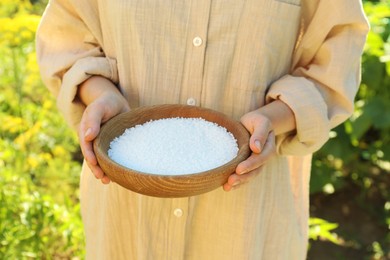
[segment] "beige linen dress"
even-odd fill
[[[144,196],[128,191],[114,183],[102,185],[84,165],[81,178],[81,198],[82,216],[85,227],[87,259],[197,259],[242,259],[305,259],[307,247],[308,196],[311,154],[325,143],[330,129],[345,120],[353,110],[353,101],[360,79],[360,58],[368,28],[360,0],[135,0],[51,0],[37,32],[37,52],[43,80],[58,100],[58,106],[70,124],[76,129],[85,107],[76,98],[77,86],[92,75],[103,75],[114,82],[132,107],[170,103],[187,104],[211,108],[238,119],[244,114],[276,99],[284,101],[294,112],[298,130],[277,137],[277,156],[268,162],[259,175],[249,183],[232,192],[225,192],[221,188],[205,194],[188,198],[166,199]]]

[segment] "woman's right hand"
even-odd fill
[[[113,83],[109,80],[103,77],[98,76],[94,76],[89,79],[79,86],[78,95],[80,99],[86,106],[86,108],[81,119],[78,133],[81,150],[88,166],[98,180],[99,178],[103,184],[108,184],[110,180],[100,167],[97,161],[97,159],[93,150],[93,142],[99,133],[101,124],[102,124],[118,114],[129,111],[130,108],[126,100]]]

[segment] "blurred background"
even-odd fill
[[[84,259],[84,240],[78,200],[78,184],[82,158],[75,133],[69,129],[56,108],[55,101],[42,84],[36,62],[34,43],[35,32],[47,0],[1,0],[0,5],[0,259]],[[364,1],[364,8],[371,25],[362,60],[362,83],[356,99],[356,109],[350,120],[331,131],[329,142],[314,156],[311,182],[310,233],[310,246],[307,259],[390,259],[390,70],[390,0],[378,1]]]

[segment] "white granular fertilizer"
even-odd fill
[[[110,148],[108,152],[109,157],[116,162],[126,167],[142,172],[155,174],[170,175],[188,174],[200,172],[212,169],[227,163],[237,155],[238,151],[237,143],[233,135],[224,128],[214,123],[205,120],[201,118],[168,118],[151,121],[126,129],[122,135],[114,139],[110,144]]]

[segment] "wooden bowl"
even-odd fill
[[[225,115],[216,111],[200,107],[183,105],[156,105],[158,106],[143,107],[121,114],[113,118],[103,125],[99,134],[95,140],[93,146],[99,164],[103,170],[110,179],[125,188],[141,194],[158,197],[187,197],[205,193],[223,185],[231,174],[235,172],[236,166],[250,156],[249,140],[250,136],[248,132],[240,122],[231,119]],[[224,127],[233,134],[237,141],[239,150],[237,156],[229,162],[219,167],[206,171],[198,173],[178,175],[162,175],[143,173],[123,166],[110,159],[107,153],[111,142],[116,137],[122,135],[125,130],[139,124],[143,124],[147,121],[173,117],[196,118],[200,117]]]

